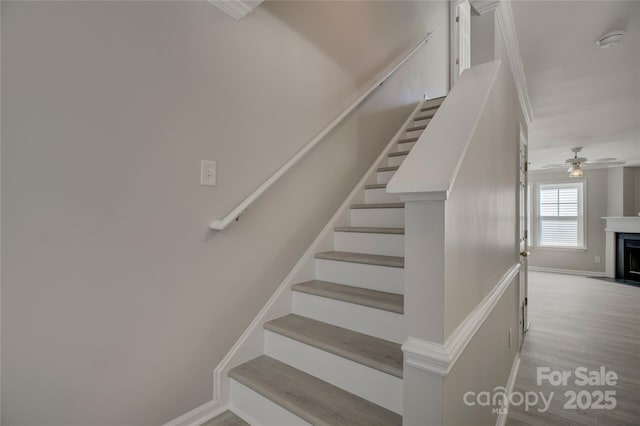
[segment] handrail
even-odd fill
[[[429,32],[424,39],[417,43],[415,47],[411,49],[409,53],[381,78],[377,80],[370,88],[359,97],[312,139],[282,166],[262,184],[256,189],[235,208],[222,219],[215,220],[210,224],[210,228],[214,230],[224,230],[229,224],[238,219],[241,214],[261,195],[275,182],[290,169],[307,153],[313,148],[348,115],[356,108],[373,92],[380,87],[426,43],[432,38],[435,32]]]

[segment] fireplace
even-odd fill
[[[616,279],[621,279],[627,281],[632,281],[640,283],[640,233],[617,233],[616,256]]]

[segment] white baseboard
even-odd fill
[[[532,271],[553,273],[566,274],[583,276],[598,277],[605,277],[606,273],[603,271],[595,271],[573,270],[569,269],[549,268],[544,267],[528,266],[528,270]]]
[[[215,369],[213,381],[214,391],[213,401],[219,401],[226,405],[229,401],[229,381],[227,374],[230,369],[262,354],[264,349],[263,324],[278,317],[283,316],[292,312],[291,293],[291,285],[315,278],[315,252],[333,250],[333,229],[342,223],[347,224],[349,219],[350,205],[364,200],[364,185],[368,183],[375,183],[377,168],[386,161],[387,155],[403,135],[405,129],[419,110],[423,102],[419,102],[415,108],[382,152],[334,215],[299,260],[249,326]]]
[[[414,367],[440,375],[445,376],[450,372],[455,363],[471,340],[498,303],[520,270],[521,265],[517,262],[505,273],[501,279],[491,291],[449,336],[444,344],[436,343],[413,337],[409,337],[402,347],[405,362]]]
[[[512,365],[510,373],[506,386],[505,385],[506,390],[505,395],[507,396],[502,402],[501,410],[496,422],[496,426],[504,426],[508,415],[509,400],[508,396],[510,395],[513,390],[515,383],[520,363],[520,355],[521,354],[517,353]]]
[[[163,425],[164,426],[200,426],[207,421],[217,416],[227,410],[227,405],[223,404],[219,401],[210,401]]]

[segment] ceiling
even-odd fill
[[[529,128],[529,157],[533,171],[547,164],[562,163],[572,155],[570,148],[578,146],[585,147],[580,155],[592,160],[615,157],[629,166],[640,166],[640,1],[529,1],[511,1],[528,90],[534,109],[534,119]],[[603,49],[594,43],[602,34],[622,28],[626,33],[622,43],[614,47]]]

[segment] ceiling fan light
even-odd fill
[[[579,165],[578,164],[574,164],[570,170],[569,176],[572,177],[581,177],[583,176],[583,172]]]

